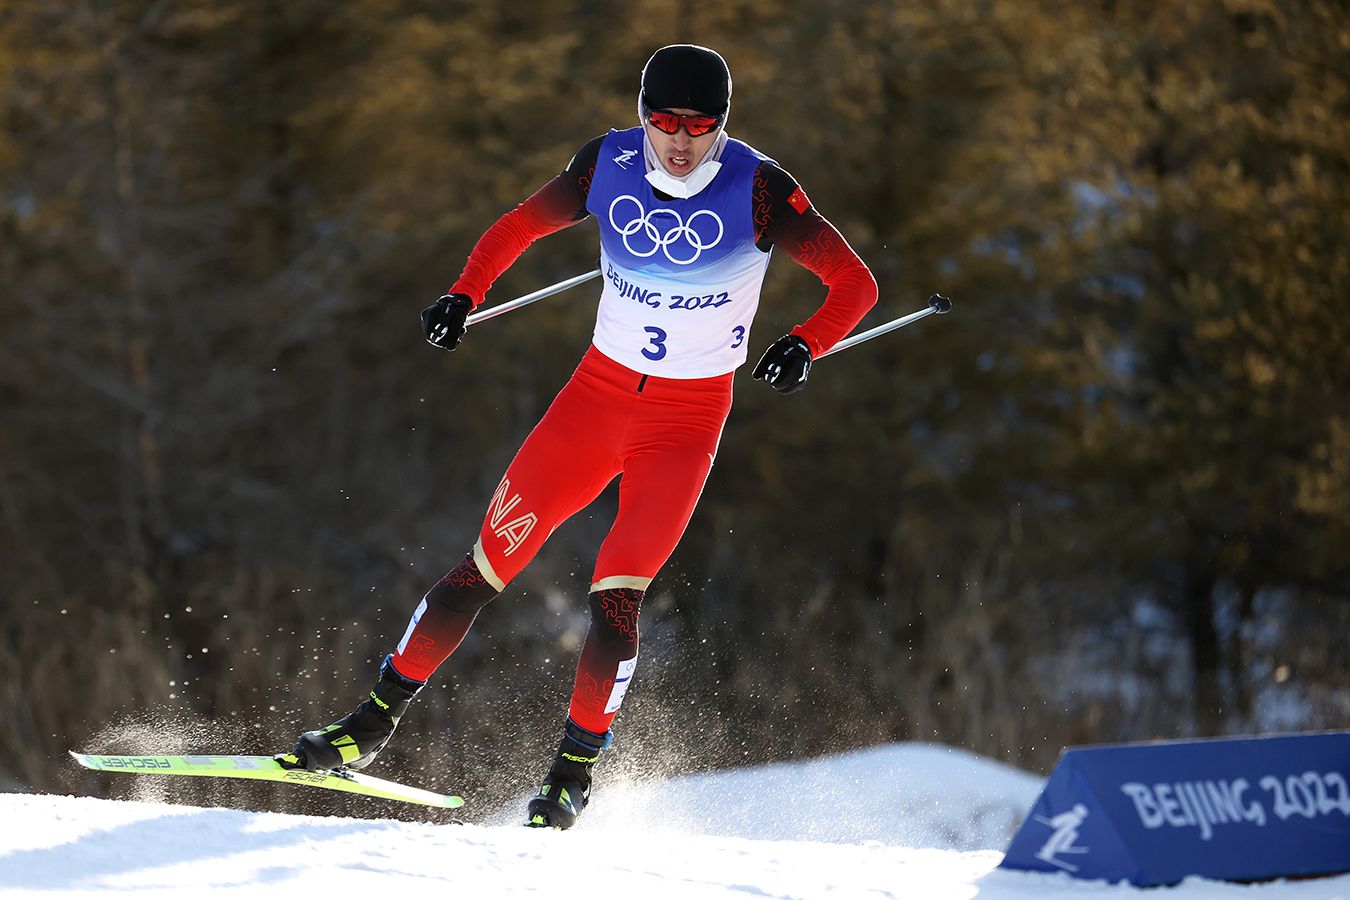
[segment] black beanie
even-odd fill
[[[642,74],[641,103],[648,109],[690,109],[710,115],[724,115],[728,110],[732,87],[730,72],[723,58],[713,50],[698,45],[681,44],[662,47],[647,61]]]

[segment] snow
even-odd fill
[[[0,898],[14,898],[287,898],[317,890],[326,895],[519,897],[614,896],[640,898],[917,898],[921,900],[1053,900],[1141,894],[1129,886],[1075,881],[1067,876],[1018,873],[996,869],[1016,822],[1030,807],[1043,782],[1036,777],[963,751],[930,745],[893,745],[816,760],[677,778],[657,784],[601,782],[580,826],[565,833],[520,828],[523,803],[475,816],[471,805],[462,811],[471,824],[444,824],[433,811],[423,823],[357,818],[317,817],[46,795],[0,793]],[[1263,900],[1350,898],[1350,875],[1335,878],[1245,886],[1194,880],[1146,895],[1181,900],[1248,897]],[[363,800],[352,797],[351,811],[359,815]]]

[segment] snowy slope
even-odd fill
[[[505,824],[454,825],[297,816],[85,798],[0,794],[0,896],[40,898],[186,897],[293,898],[315,892],[328,896],[526,897],[609,896],[640,898],[739,897],[1027,900],[1132,895],[1183,900],[1247,897],[1263,900],[1350,898],[1350,877],[1244,887],[1197,881],[1145,895],[1129,887],[1075,882],[1067,877],[997,871],[1012,805],[1026,810],[1040,781],[996,763],[946,748],[901,745],[814,761],[677,779],[658,785],[612,786],[598,795],[581,826],[568,833],[542,832]],[[688,813],[658,826],[650,824],[656,801],[681,803]],[[483,822],[515,822],[517,809],[484,814]]]
[[[975,850],[1005,847],[1040,791],[1044,780],[961,749],[935,745],[912,744],[876,747],[817,760],[674,778],[654,785],[607,787],[587,813],[586,826],[617,830],[640,829],[769,840],[856,843],[876,841],[895,846]],[[492,820],[495,825],[514,821],[527,798]]]

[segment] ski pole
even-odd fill
[[[820,359],[842,351],[894,330],[898,329],[935,313],[942,314],[949,312],[952,306],[950,298],[934,293],[928,300],[928,308],[921,310],[872,328],[867,331],[841,341],[816,359]]]
[[[569,278],[556,284],[536,291],[518,298],[472,314],[466,318],[466,325],[472,325],[495,317],[561,292],[599,276],[601,271],[598,269]]]

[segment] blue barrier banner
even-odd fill
[[[1065,873],[1084,879],[1127,880],[1139,886],[1172,884],[1192,875],[1225,880],[1251,880],[1350,872],[1350,731],[1309,734],[1067,748],[1000,865],[1004,868]]]

